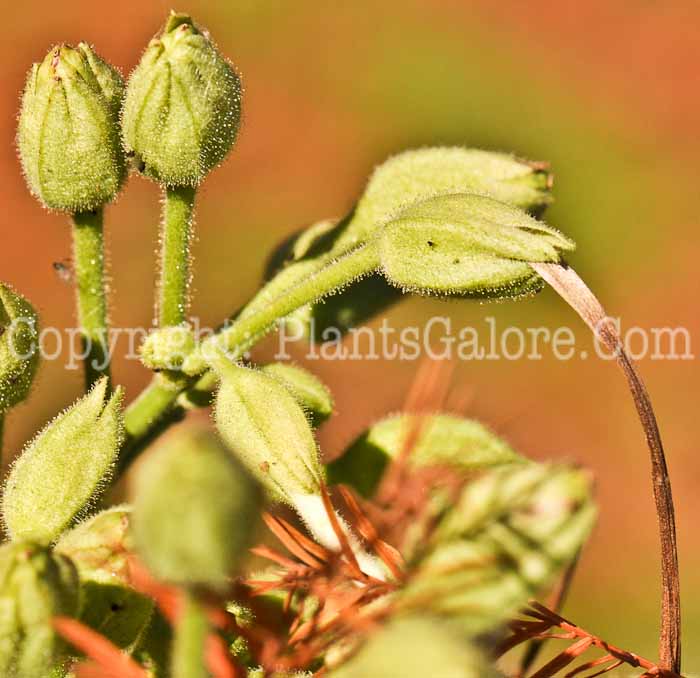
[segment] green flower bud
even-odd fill
[[[39,353],[37,349],[38,321],[36,313],[30,304],[7,285],[0,283],[0,415],[10,408],[21,402],[27,397],[39,363]]]
[[[513,463],[524,463],[524,459],[479,422],[447,414],[423,415],[398,414],[379,421],[356,439],[342,455],[327,465],[328,480],[333,484],[348,484],[367,498],[373,495],[389,463],[400,455],[409,436],[417,431],[418,435],[411,449],[410,461],[415,467],[436,466],[447,466],[467,472]]]
[[[169,186],[197,186],[210,170],[222,162],[236,140],[241,114],[241,83],[238,75],[229,62],[219,53],[206,32],[196,27],[189,16],[172,13],[160,35],[151,41],[128,83],[122,120],[123,136],[127,150],[134,155],[146,175]]]
[[[263,367],[262,371],[280,381],[289,391],[306,413],[313,427],[317,427],[333,413],[333,399],[329,390],[317,377],[307,370],[297,366],[284,363],[273,363]]]
[[[96,209],[115,198],[126,175],[126,165],[119,135],[118,115],[123,93],[123,84],[120,74],[102,59],[84,42],[75,47],[59,45],[51,49],[41,64],[35,64],[29,74],[22,101],[17,138],[20,158],[30,190],[48,208],[74,213]]]
[[[0,675],[15,678],[36,678],[49,675],[54,668],[65,660],[67,649],[63,642],[52,629],[52,618],[59,615],[74,616],[78,613],[79,597],[78,573],[68,558],[52,553],[48,548],[28,542],[18,541],[0,546],[0,653]]]
[[[320,495],[323,471],[313,433],[302,408],[289,391],[278,379],[257,370],[236,366],[222,360],[216,369],[220,369],[221,383],[216,398],[214,414],[217,427],[223,439],[239,459],[259,480],[273,500],[295,505],[299,497]]]
[[[175,432],[146,457],[138,469],[134,487],[133,532],[137,549],[146,564],[157,578],[176,584],[203,587],[220,591],[225,589],[246,558],[260,518],[262,493],[257,483],[237,462],[211,432],[198,428],[185,428]]]
[[[420,615],[396,619],[384,628],[372,634],[354,657],[328,674],[333,678],[399,678],[484,678],[494,678],[498,675],[478,649],[439,620]]]
[[[421,293],[450,294],[493,299],[517,297],[540,290],[544,283],[530,266],[531,262],[561,262],[562,253],[575,249],[574,243],[554,229],[515,208],[487,197],[471,194],[456,194],[430,199],[412,206],[388,224],[379,235],[379,250],[382,269],[389,282],[401,288]]]
[[[490,630],[505,621],[552,581],[576,555],[588,536],[595,520],[595,509],[591,497],[591,482],[587,473],[562,466],[530,464],[497,469],[465,487],[455,506],[448,511],[412,568],[413,573],[397,604],[400,610],[418,610],[455,619],[468,633],[478,633]]]
[[[133,547],[129,528],[131,509],[127,506],[118,506],[106,510],[81,523],[62,535],[55,548],[55,552],[67,556],[76,566],[80,576],[82,605],[79,620],[100,633],[120,648],[132,649],[141,638],[148,626],[154,611],[153,601],[130,588],[128,576],[128,557]]]
[[[179,370],[186,358],[195,348],[195,339],[191,327],[187,324],[165,327],[151,331],[140,348],[141,361],[147,368],[158,371],[165,370]]]
[[[551,201],[552,178],[541,163],[531,163],[520,161],[507,154],[455,147],[438,147],[406,151],[387,160],[375,170],[347,228],[336,244],[336,251],[341,251],[367,240],[383,225],[414,204],[441,195],[461,193],[473,193],[490,196],[494,199],[535,214],[540,214]]]
[[[46,426],[25,449],[15,462],[6,482],[2,507],[4,522],[13,539],[27,539],[47,543],[56,539],[78,517],[87,510],[107,483],[118,454],[123,435],[121,404],[124,397],[120,388],[105,403],[108,380],[103,377],[90,392]]]

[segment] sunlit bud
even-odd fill
[[[376,169],[359,201],[349,224],[335,247],[343,249],[366,240],[379,228],[411,205],[439,195],[463,193],[472,193],[490,196],[497,200],[538,215],[551,201],[552,177],[541,163],[531,163],[519,160],[507,154],[456,147],[439,147],[410,150],[399,154],[386,161]]]
[[[148,335],[140,348],[141,361],[147,368],[158,371],[165,370],[179,370],[187,357],[195,347],[194,335],[188,323],[183,325],[169,326],[154,330]]]
[[[417,467],[436,466],[446,466],[465,472],[471,472],[504,464],[523,463],[524,459],[479,422],[447,414],[421,415],[399,414],[379,421],[357,438],[342,455],[326,466],[330,484],[348,484],[365,496],[372,496],[390,462],[397,459],[411,439],[416,436],[409,453],[409,462]]]
[[[574,249],[574,243],[557,231],[520,210],[487,197],[470,194],[455,194],[430,199],[412,206],[384,227],[379,235],[379,250],[382,269],[389,282],[408,291],[428,294],[469,296],[490,299],[514,298],[540,290],[544,283],[529,265],[535,262],[560,262],[564,253]]]
[[[5,524],[13,539],[27,539],[47,543],[53,541],[94,502],[110,477],[123,436],[121,405],[124,393],[119,389],[107,400],[107,378],[101,378],[89,393],[49,423],[25,449],[13,465],[5,486],[2,509]]]
[[[20,158],[30,190],[47,208],[70,212],[94,210],[115,198],[126,175],[125,160],[120,138],[118,115],[123,93],[123,84],[120,74],[102,59],[84,42],[76,48],[66,45],[59,45],[51,49],[41,64],[35,64],[29,74],[23,95],[17,138]]]
[[[257,370],[237,366],[222,360],[215,366],[221,379],[214,410],[216,425],[224,440],[236,456],[259,480],[273,499],[294,505],[298,496],[319,495],[323,472],[312,430],[303,410],[295,398],[279,379]]]
[[[134,486],[133,533],[137,550],[156,578],[177,584],[224,591],[247,557],[250,543],[257,529],[262,507],[262,493],[257,482],[236,460],[212,432],[201,428],[181,428],[170,435],[146,457],[138,468]]]
[[[241,82],[233,67],[217,50],[206,31],[197,27],[187,15],[171,13],[160,35],[151,41],[128,82],[122,121],[124,142],[128,151],[134,154],[138,165],[145,174],[169,186],[197,186],[209,171],[221,163],[231,148],[237,136],[241,113]]]
[[[477,648],[440,620],[421,615],[399,618],[371,634],[355,656],[332,672],[333,678],[367,678],[371,676],[399,676],[403,678],[424,678],[428,676],[451,678],[496,678],[497,674]]]
[[[312,373],[300,367],[286,363],[272,363],[262,368],[263,372],[279,380],[289,391],[306,413],[315,428],[327,419],[333,413],[333,400],[329,389]]]
[[[590,477],[585,472],[563,466],[529,464],[499,468],[466,485],[455,505],[448,511],[423,549],[410,581],[397,604],[399,609],[420,610],[453,619],[468,633],[479,633],[506,621],[532,598],[553,582],[577,554],[587,538],[595,520]]]
[[[77,571],[69,559],[62,555],[54,554],[46,547],[23,541],[17,541],[0,546],[0,608],[3,612],[0,627],[0,675],[15,678],[36,678],[50,675],[66,658],[67,648],[54,631],[51,623],[54,615],[76,616],[79,605],[79,585]]]
[[[0,283],[0,414],[22,401],[27,397],[39,363],[37,315],[31,305],[7,285]]]

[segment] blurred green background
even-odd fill
[[[270,0],[183,1],[174,9],[191,12],[239,67],[245,81],[245,121],[235,153],[202,187],[197,220],[194,313],[214,325],[255,291],[267,253],[286,234],[317,219],[342,215],[357,197],[371,168],[392,153],[413,145],[456,144],[511,151],[553,164],[556,202],[547,219],[579,242],[572,263],[626,327],[687,326],[700,353],[697,257],[700,91],[700,4],[693,2],[608,2],[391,0],[342,3]],[[456,370],[456,385],[466,397],[466,411],[490,424],[519,450],[536,458],[570,458],[591,467],[597,478],[601,512],[599,525],[584,557],[565,613],[616,644],[654,658],[658,623],[658,550],[644,441],[621,375],[612,364],[596,360],[559,362],[548,356],[540,361],[461,363]],[[5,31],[0,58],[0,165],[4,212],[0,250],[0,278],[15,285],[39,307],[44,326],[73,326],[72,291],[52,266],[70,256],[69,232],[63,216],[44,213],[25,190],[14,149],[17,100],[27,69],[55,42],[87,40],[127,74],[171,7],[170,2],[134,0],[112,3],[27,1],[4,6]],[[642,370],[655,401],[667,448],[677,504],[684,604],[685,673],[700,673],[700,549],[697,532],[700,503],[700,435],[695,417],[700,387],[698,361],[643,361]],[[131,327],[150,323],[159,196],[156,186],[134,176],[119,202],[107,210],[113,325]],[[320,434],[324,452],[331,457],[372,420],[400,406],[418,365],[408,362],[316,363],[310,365],[337,393],[338,413]],[[456,324],[480,324],[487,315],[519,326],[572,324],[582,347],[592,348],[585,329],[552,292],[521,303],[496,305],[408,300],[391,312],[395,323],[449,314]],[[77,397],[82,377],[56,361],[44,364],[31,400],[10,416],[7,445],[16,452],[33,430]],[[149,377],[138,363],[117,360],[115,375],[133,398]],[[270,355],[275,343],[270,340],[257,356]]]

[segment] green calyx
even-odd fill
[[[453,194],[430,199],[412,206],[386,225],[378,235],[379,256],[383,273],[391,284],[409,291],[427,294],[471,296],[477,298],[498,299],[519,297],[540,290],[544,283],[529,264],[537,262],[560,263],[563,253],[574,250],[574,243],[559,232],[516,208],[488,197],[472,194]]]
[[[302,408],[287,387],[276,378],[261,371],[233,365],[223,358],[215,365],[221,380],[214,408],[215,421],[221,436],[239,460],[257,477],[272,499],[294,505],[298,496],[320,495],[323,470],[311,427]]]
[[[0,675],[15,678],[35,678],[49,675],[64,662],[68,649],[53,630],[52,619],[56,616],[76,616],[79,605],[79,585],[77,570],[68,558],[51,552],[47,547],[24,541],[17,541],[0,546],[0,607],[2,614],[0,625]]]
[[[132,526],[136,549],[154,575],[162,580],[185,586],[224,592],[247,558],[250,543],[257,529],[262,506],[262,493],[259,485],[210,431],[198,428],[186,428],[175,432],[144,460],[135,479]]]
[[[152,40],[128,82],[122,120],[123,138],[127,151],[135,156],[136,162],[144,174],[168,186],[197,186],[212,169],[222,162],[235,141],[240,123],[242,90],[239,76],[231,65],[218,51],[206,33],[199,29],[188,16],[172,13],[159,37]]]
[[[73,213],[97,209],[115,198],[126,176],[126,163],[120,139],[118,118],[123,94],[123,82],[119,73],[95,53],[89,45],[81,43],[76,47],[59,45],[51,49],[41,64],[35,64],[29,74],[22,99],[17,138],[19,153],[26,179],[31,191],[47,208]]]
[[[52,542],[80,516],[84,513],[105,486],[113,469],[123,436],[121,405],[124,393],[119,388],[107,399],[107,378],[102,378],[89,393],[47,425],[25,449],[15,462],[7,479],[3,496],[2,511],[5,525],[13,539],[30,539],[44,543]]]
[[[32,384],[39,362],[37,316],[33,308],[26,300],[7,285],[0,283],[0,415],[12,407],[26,399]]]

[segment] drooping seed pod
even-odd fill
[[[482,652],[468,640],[458,634],[441,620],[422,615],[398,618],[383,628],[373,632],[356,654],[345,663],[332,671],[333,678],[367,678],[371,676],[394,676],[404,678],[424,678],[428,676],[450,678],[496,678],[497,672],[490,666]]]
[[[169,186],[197,186],[212,169],[221,163],[233,145],[239,129],[241,112],[241,83],[235,69],[217,50],[206,31],[197,27],[188,15],[172,13],[160,34],[151,41],[128,82],[122,120],[124,142],[128,152],[132,153],[144,174]]]
[[[131,650],[143,636],[155,611],[153,601],[134,590],[129,583],[128,559],[133,550],[133,541],[130,531],[131,508],[123,505],[110,508],[99,513],[64,533],[55,546],[55,552],[67,556],[75,565],[80,576],[81,604],[79,620],[98,631],[118,647]]]
[[[495,469],[479,479],[466,485],[454,506],[448,509],[427,543],[421,545],[418,557],[414,559],[410,581],[396,602],[398,610],[428,613],[451,619],[466,632],[474,634],[489,630],[508,620],[520,608],[552,582],[576,556],[591,531],[596,515],[589,475],[580,470],[564,466],[529,464]]]
[[[2,507],[4,523],[13,539],[28,539],[44,543],[52,542],[78,518],[93,502],[108,480],[115,462],[123,436],[121,405],[124,393],[119,389],[107,400],[106,395],[108,381],[103,377],[91,391],[47,425],[24,450],[14,464],[5,484]]]
[[[262,504],[262,491],[254,479],[209,430],[198,428],[185,428],[172,432],[138,467],[134,485],[133,532],[137,551],[154,575],[160,579],[180,585],[221,591],[225,590],[246,559],[251,541],[258,527]]]
[[[379,256],[384,274],[391,284],[406,290],[424,294],[455,295],[491,299],[514,298],[540,290],[544,283],[529,264],[536,262],[561,262],[563,253],[574,249],[574,243],[559,232],[516,208],[488,197],[471,194],[454,194],[430,199],[412,206],[383,228],[378,237]]]
[[[285,363],[273,363],[263,366],[262,371],[280,381],[288,390],[307,414],[312,426],[317,427],[327,419],[333,412],[333,399],[329,389],[312,373],[298,366]]]
[[[272,499],[294,505],[299,497],[320,495],[323,471],[313,433],[303,410],[289,390],[277,379],[258,370],[229,364],[220,372],[221,382],[216,398],[214,414],[217,427],[223,439],[242,463],[257,477]]]
[[[31,387],[39,363],[37,315],[30,303],[7,285],[0,283],[0,415],[26,398]]]
[[[49,675],[66,660],[67,648],[52,628],[52,618],[59,615],[74,616],[78,614],[79,600],[79,584],[77,571],[69,559],[62,555],[52,553],[49,548],[25,541],[17,541],[0,546],[0,608],[3,612],[0,628],[0,675],[15,678],[35,678]]]
[[[399,414],[379,421],[357,438],[342,455],[327,465],[329,483],[349,485],[366,497],[372,496],[389,464],[400,456],[411,436],[415,434],[415,441],[410,450],[409,462],[415,467],[442,466],[454,468],[466,473],[508,464],[526,462],[523,458],[479,422],[447,414],[421,415]]]
[[[457,147],[437,147],[406,151],[390,158],[376,169],[356,207],[349,224],[334,246],[339,251],[366,240],[382,226],[412,205],[437,196],[461,193],[485,195],[533,214],[540,214],[551,201],[552,178],[543,164],[521,161],[507,154]]]
[[[126,176],[126,165],[120,137],[118,116],[123,94],[123,83],[119,73],[96,54],[88,44],[80,43],[76,48],[66,45],[59,45],[51,49],[41,64],[35,64],[29,74],[22,99],[17,138],[19,153],[27,183],[32,193],[48,208],[73,213],[97,209],[115,198]]]

